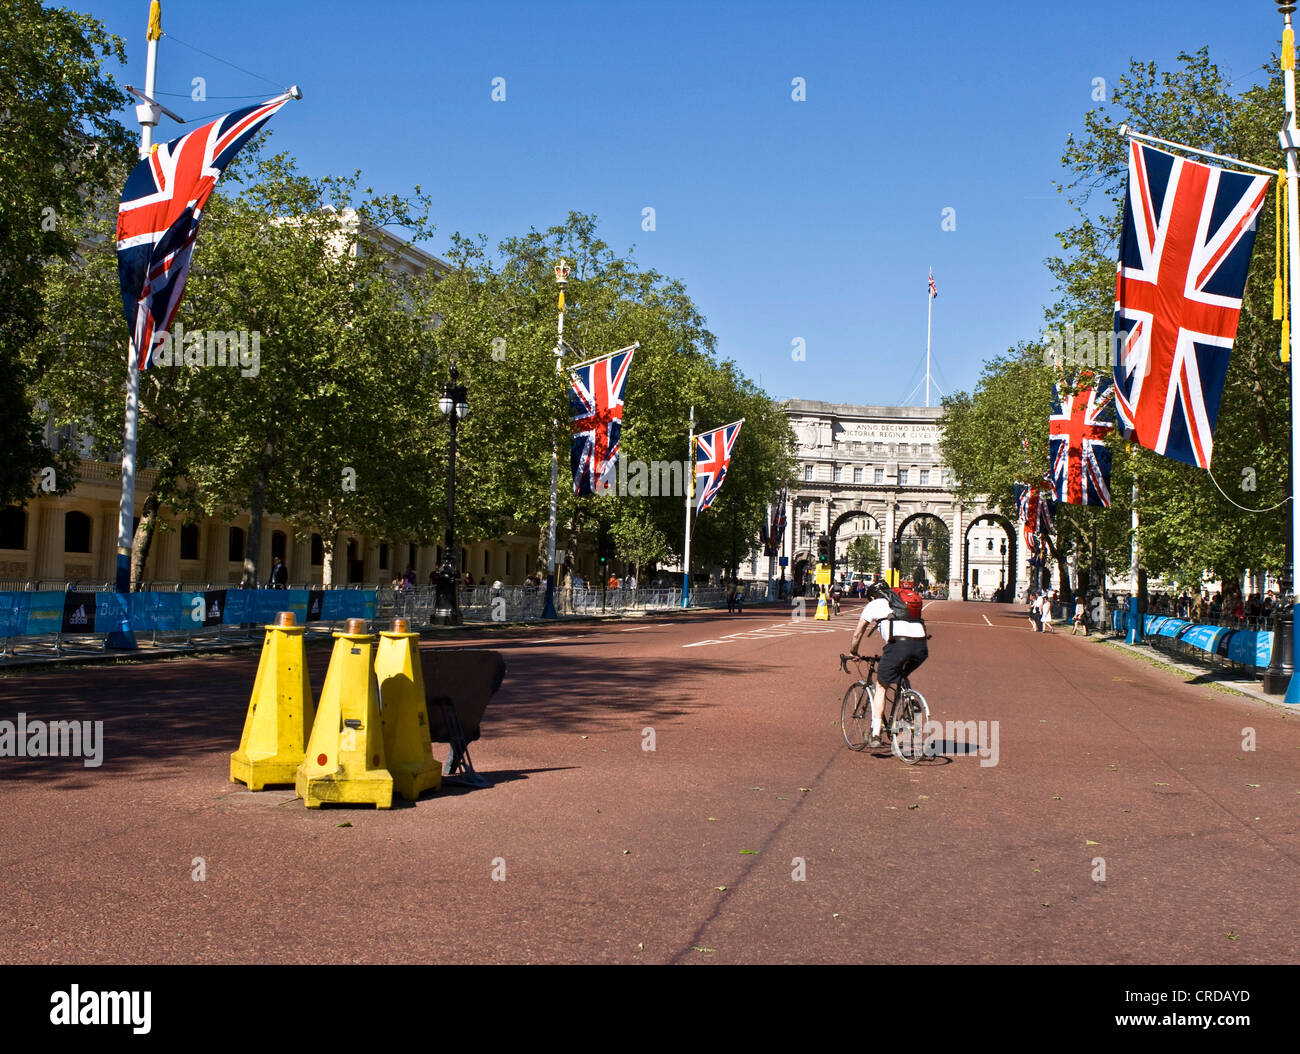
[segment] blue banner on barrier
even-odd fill
[[[64,632],[108,633],[119,629],[124,612],[135,632],[187,632],[218,625],[273,624],[280,611],[292,611],[299,626],[309,622],[309,601],[319,604],[319,612],[311,611],[310,621],[340,621],[350,618],[375,619],[377,591],[360,589],[326,590],[227,589],[204,592],[141,592],[121,595],[114,592],[74,593],[63,591],[0,591],[0,638],[43,635]]]
[[[1191,624],[1188,620],[1173,618],[1166,618],[1161,623],[1156,630],[1156,635],[1164,637],[1177,638],[1181,632]]]
[[[1207,652],[1214,653],[1223,637],[1230,632],[1226,627],[1207,625],[1190,625],[1178,639]]]
[[[1270,661],[1272,645],[1272,631],[1247,631],[1234,632],[1228,646],[1228,657],[1231,661],[1254,667],[1267,667]]]

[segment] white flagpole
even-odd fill
[[[121,490],[116,554],[115,585],[117,594],[124,595],[130,593],[135,479],[138,439],[139,351],[134,344],[134,336],[128,339],[128,381],[126,398]],[[137,118],[141,124],[140,159],[148,158],[152,147],[152,132],[161,115],[161,109],[153,100],[155,96],[158,41],[161,35],[161,13],[159,0],[151,0],[147,37],[146,77],[144,94],[151,101],[139,103],[136,108]],[[120,650],[134,650],[137,646],[123,603],[123,620],[119,629],[109,634],[107,646]]]
[[[1281,60],[1284,78],[1284,91],[1287,125],[1279,137],[1286,154],[1287,173],[1288,245],[1290,300],[1288,309],[1292,314],[1290,329],[1290,353],[1292,420],[1291,454],[1292,504],[1290,512],[1291,528],[1291,558],[1294,562],[1300,555],[1300,509],[1296,506],[1300,491],[1300,413],[1300,327],[1294,320],[1295,305],[1300,294],[1300,204],[1298,200],[1296,151],[1300,146],[1300,133],[1297,129],[1295,78],[1295,45],[1291,14],[1295,7],[1295,3],[1280,3],[1284,18]],[[1291,677],[1284,698],[1286,704],[1300,704],[1300,635],[1294,631],[1300,624],[1300,605],[1294,602],[1296,588],[1294,566],[1289,569],[1292,579],[1292,659],[1294,672]]]
[[[551,470],[548,536],[547,576],[543,618],[558,618],[555,603],[556,544],[557,526],[558,478],[558,422],[554,422]],[[566,285],[570,269],[562,258],[554,270],[559,288],[557,322],[557,344],[554,352],[557,374],[563,374],[564,341],[563,336]]]
[[[931,331],[932,307],[934,296],[931,290],[931,285],[927,284],[927,353],[926,376],[926,407],[930,408],[930,385],[931,363]],[[933,282],[931,269],[929,283]]]
[[[694,406],[690,411],[690,428],[689,432],[685,511],[685,537],[683,571],[682,608],[688,608],[690,601],[691,520],[691,508],[695,493],[694,466]]]

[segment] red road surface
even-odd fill
[[[258,658],[254,652],[147,664],[11,673],[0,679],[0,718],[104,720],[105,763],[92,769],[75,759],[0,758],[0,916],[3,963],[382,962],[921,962],[1255,963],[1297,960],[1296,888],[1300,888],[1300,715],[1192,684],[1092,641],[1033,632],[1012,607],[942,602],[928,606],[932,658],[914,678],[938,721],[998,722],[996,762],[963,752],[907,767],[884,751],[851,753],[840,738],[839,703],[849,680],[837,668],[857,607],[830,623],[796,622],[774,609],[462,634],[425,644],[497,646],[510,666],[472,755],[493,788],[449,791],[386,811],[341,807],[307,811],[288,788],[253,794],[227,780]],[[320,692],[328,649],[312,651],[312,685]],[[191,878],[201,857],[206,880]]]

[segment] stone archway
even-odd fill
[[[884,521],[874,513],[864,509],[851,509],[839,515],[832,523],[828,532],[828,544],[831,572],[833,582],[837,577],[837,536],[841,526],[854,519],[863,518],[870,521],[872,526],[868,530],[859,532],[857,537],[874,535],[882,547],[884,543]],[[882,551],[881,556],[882,568],[884,555]]]
[[[916,570],[926,573],[925,582],[947,582],[952,540],[950,524],[935,512],[921,511],[907,516],[897,528],[894,541],[903,553],[899,562],[904,566],[897,567],[892,559],[889,565],[899,572],[899,581],[909,578],[916,582]],[[916,523],[911,532],[916,539],[916,555],[903,551],[909,528]],[[938,530],[931,526],[931,522],[938,525]],[[936,580],[934,573],[937,568],[939,576]]]
[[[966,528],[963,539],[962,578],[962,600],[969,600],[969,592],[973,584],[970,539],[971,532],[982,523],[992,524],[1002,529],[1006,537],[1006,552],[1004,557],[999,548],[999,567],[1005,565],[1005,581],[999,576],[999,586],[1005,590],[1004,595],[1014,599],[1016,591],[1019,560],[1017,531],[1015,525],[1001,513],[987,511],[974,516]],[[983,591],[987,587],[981,582],[974,586]],[[993,565],[990,561],[986,566],[991,569]]]

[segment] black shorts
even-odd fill
[[[921,665],[928,657],[928,647],[926,638],[896,637],[885,644],[877,672],[877,679],[882,684],[890,684],[897,683]]]

